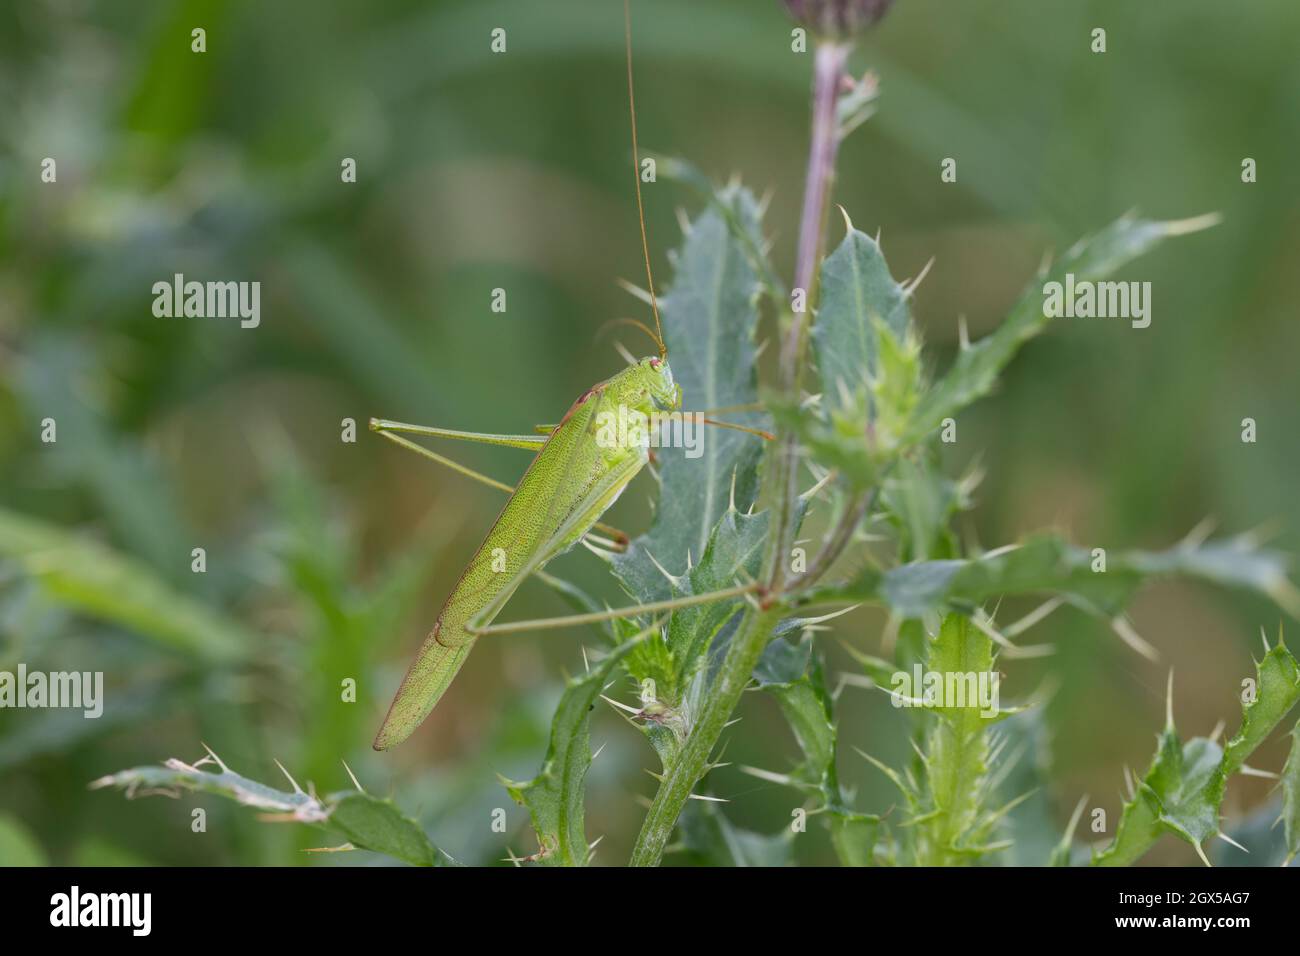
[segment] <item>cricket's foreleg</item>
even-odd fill
[[[453,470],[465,476],[508,494],[514,494],[514,487],[468,467],[404,437],[397,432],[408,431],[418,434],[438,434],[443,437],[462,437],[472,433],[461,433],[372,419],[371,429],[396,444]],[[627,550],[630,539],[626,533],[612,526],[598,522],[591,528],[606,537],[600,538],[589,536],[592,543],[604,549],[620,553]],[[501,439],[518,438],[522,441],[534,442],[533,436],[486,436]],[[527,447],[541,448],[544,438]],[[526,447],[521,444],[510,447]],[[492,444],[506,444],[499,441]]]

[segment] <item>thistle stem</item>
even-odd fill
[[[688,798],[710,768],[712,754],[777,624],[788,608],[779,598],[798,494],[797,482],[798,444],[789,434],[770,447],[773,515],[764,562],[768,600],[746,607],[726,655],[680,750],[668,765],[634,846],[631,866],[657,866]],[[817,46],[814,65],[812,131],[795,274],[797,288],[805,289],[806,309],[794,315],[781,349],[779,382],[786,394],[797,399],[806,349],[807,315],[812,306],[839,141],[837,104],[850,47],[847,43],[827,41]],[[848,537],[837,535],[822,559],[828,564]]]
[[[813,306],[840,137],[837,119],[837,104],[851,47],[846,42],[821,42],[815,50],[812,107],[812,126],[795,272],[795,287],[805,291],[805,308],[794,313],[782,347],[779,372],[780,384],[787,401],[797,402],[805,359],[808,318]],[[793,530],[793,515],[798,492],[798,445],[793,435],[785,435],[773,450],[772,486],[774,490],[774,544],[767,556],[765,574],[770,590],[780,591]]]
[[[719,738],[734,711],[775,626],[785,609],[781,604],[765,608],[748,605],[745,610],[713,685],[705,696],[703,707],[690,728],[684,744],[665,771],[656,795],[644,820],[630,859],[631,866],[657,866],[684,807],[694,788],[710,768],[711,756]]]
[[[787,593],[800,592],[815,584],[828,570],[852,539],[853,534],[875,500],[875,493],[859,493],[848,503],[840,520],[827,539],[824,545],[802,575],[788,582],[786,588]]]
[[[781,370],[787,390],[795,388],[802,370],[808,316],[815,298],[818,269],[824,242],[825,227],[840,139],[837,116],[837,105],[843,82],[850,46],[844,43],[823,42],[815,48],[812,127],[795,270],[795,287],[806,292],[806,309],[795,314],[783,346]]]

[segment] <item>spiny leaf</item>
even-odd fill
[[[282,815],[284,819],[322,826],[342,834],[354,847],[382,853],[416,866],[454,865],[454,860],[432,844],[417,823],[404,815],[392,801],[382,800],[352,789],[322,797],[296,787],[293,791],[280,790],[233,772],[211,754],[193,765],[172,757],[162,766],[146,766],[121,771],[92,781],[91,788],[114,787],[125,791],[128,797],[155,795],[177,796],[182,790],[212,793],[250,807]],[[218,771],[200,769],[208,765],[218,766]]]
[[[929,852],[936,854],[931,863],[958,862],[976,843],[982,809],[981,802],[989,760],[989,741],[985,730],[997,717],[983,714],[980,701],[967,699],[962,701],[945,701],[943,706],[934,709],[940,716],[928,736],[924,750],[926,771],[927,803],[934,812],[923,828],[928,833]],[[927,671],[945,676],[978,678],[993,674],[992,641],[961,615],[951,614],[944,618],[939,633],[931,643]]]
[[[876,865],[875,848],[879,840],[881,820],[878,816],[860,813],[832,811],[828,819],[832,844],[838,858],[843,865],[853,867],[863,867]]]
[[[1148,221],[1127,214],[1095,235],[1076,244],[1049,271],[1035,278],[1003,324],[992,334],[960,352],[951,368],[925,395],[912,418],[912,437],[917,440],[934,432],[942,422],[990,391],[999,373],[1025,341],[1042,332],[1049,321],[1044,309],[1044,284],[1051,281],[1063,281],[1067,273],[1074,274],[1076,281],[1096,281],[1104,279],[1166,238],[1199,230],[1213,224],[1214,218],[1173,222]]]
[[[1072,864],[1075,854],[1075,833],[1085,807],[1086,797],[1077,804],[1068,824],[1059,841],[1052,850],[1047,864],[1052,867],[1066,867]]]
[[[1257,676],[1253,694],[1243,705],[1243,720],[1238,732],[1229,740],[1224,750],[1223,761],[1223,772],[1229,775],[1238,772],[1251,753],[1260,746],[1300,697],[1300,666],[1280,639],[1257,665]]]
[[[842,396],[855,394],[867,388],[869,380],[879,375],[878,358],[880,348],[877,327],[881,323],[900,341],[907,335],[910,322],[907,292],[893,279],[880,246],[875,240],[850,225],[844,239],[822,264],[820,279],[820,301],[813,332],[825,403],[829,409],[841,409],[844,403]]]
[[[765,291],[774,302],[783,307],[786,303],[786,294],[781,280],[772,267],[765,251],[767,241],[762,231],[761,222],[757,216],[744,214],[745,210],[728,201],[730,190],[717,188],[699,168],[681,157],[658,156],[658,170],[661,177],[683,183],[698,191],[724,219],[731,230],[733,238],[748,255],[751,266],[760,277]]]
[[[653,718],[640,724],[666,766],[673,760],[689,722],[687,715],[698,712],[709,683],[707,665],[723,652],[735,627],[735,619],[744,599],[738,598],[678,609],[672,614],[663,639],[657,634],[637,647],[626,659],[626,670],[643,688],[644,712]],[[669,597],[680,597],[717,591],[757,577],[768,525],[767,513],[745,514],[729,506],[713,529],[702,556],[690,570],[669,582]],[[645,692],[652,691],[654,699],[645,699]]]
[[[1294,601],[1294,588],[1286,577],[1287,560],[1279,553],[1257,549],[1240,538],[1197,544],[1184,543],[1162,552],[1115,552],[1106,557],[1106,571],[1092,571],[1094,557],[1090,551],[1069,544],[1055,535],[1039,535],[1018,546],[971,559],[934,560],[909,563],[882,572],[868,567],[854,581],[813,591],[807,603],[832,601],[848,603],[871,602],[885,604],[903,618],[915,618],[953,608],[966,608],[999,596],[1041,593],[1065,594],[1082,606],[1109,617],[1119,613],[1146,579],[1180,575],[1256,590],[1289,607]]]
[[[885,513],[898,530],[900,559],[907,562],[950,557],[956,546],[955,538],[947,531],[948,523],[955,512],[968,506],[961,484],[943,474],[933,456],[926,455],[916,458],[904,458],[897,461],[881,485],[880,502]]]
[[[804,769],[806,780],[820,792],[824,786],[833,785],[835,774],[835,726],[818,659],[811,653],[812,643],[806,639],[797,644],[777,639],[768,645],[754,673],[758,687],[771,693],[777,700],[789,723],[805,759]]]
[[[813,460],[826,470],[836,472],[840,479],[851,487],[863,491],[877,486],[890,468],[896,466],[900,456],[916,444],[907,434],[908,424],[923,387],[920,340],[910,331],[901,340],[885,322],[876,318],[873,336],[875,354],[873,370],[853,392],[841,381],[837,382],[833,397],[824,396],[821,404],[792,401],[789,397],[771,393],[763,396],[776,424],[792,432],[807,449]]]
[[[898,786],[906,802],[908,816],[898,828],[898,843],[891,839],[882,852],[886,859],[924,865],[962,865],[980,862],[1007,844],[990,842],[1010,813],[1024,802],[1027,792],[1017,793],[1010,799],[1001,796],[996,777],[990,772],[999,751],[992,731],[995,724],[1021,711],[997,707],[992,640],[960,614],[949,614],[942,619],[938,633],[926,640],[913,672],[903,672],[887,662],[857,654],[875,683],[907,699],[918,716],[917,758],[903,774],[868,758]],[[922,687],[909,686],[920,678]]]
[[[584,675],[568,682],[555,711],[547,753],[540,774],[528,781],[503,781],[512,798],[527,808],[539,841],[538,861],[550,865],[583,866],[588,862],[589,850],[584,827],[585,779],[591,763],[590,734],[590,712],[606,683],[612,670],[643,638],[637,636],[612,650]]]
[[[1194,738],[1182,746],[1172,726],[1162,735],[1159,750],[1153,769],[1145,781],[1150,796],[1159,801],[1159,823],[1191,843],[1199,845],[1218,831],[1218,803],[1222,796],[1222,778],[1219,773],[1223,758],[1222,747],[1207,738]]]
[[[1282,795],[1282,818],[1287,852],[1287,866],[1291,863],[1300,852],[1300,722],[1297,722],[1290,733],[1291,747],[1282,775],[1281,785]]]
[[[729,508],[714,527],[699,562],[681,580],[681,586],[674,589],[674,595],[702,594],[733,587],[737,581],[756,579],[770,519],[766,512],[750,515]],[[683,608],[674,613],[668,632],[668,644],[676,662],[678,682],[686,679],[709,647],[719,629],[738,609],[740,600]]]
[[[1151,768],[1137,786],[1137,794],[1124,805],[1114,841],[1108,847],[1094,855],[1093,865],[1129,865],[1139,860],[1162,833],[1170,832],[1196,847],[1201,855],[1203,841],[1219,832],[1219,812],[1228,778],[1270,734],[1300,698],[1300,667],[1280,639],[1257,665],[1256,697],[1244,705],[1241,728],[1224,749],[1206,738],[1194,738],[1183,745],[1171,720],[1162,732]]]
[[[686,410],[721,408],[756,403],[754,334],[757,322],[759,279],[746,248],[738,241],[720,211],[711,206],[695,219],[675,260],[677,273],[660,306],[674,379],[682,386]],[[653,528],[612,561],[615,572],[629,592],[642,602],[666,598],[671,588],[654,561],[674,574],[685,573],[688,555],[698,562],[719,519],[726,512],[735,480],[735,501],[751,502],[756,492],[759,439],[738,431],[710,428],[701,436],[701,455],[689,459],[681,448],[659,449],[661,489]],[[752,196],[741,187],[728,187],[717,199],[750,229],[758,230],[758,208]],[[753,416],[727,415],[727,420],[746,424]]]
[[[820,300],[813,332],[815,353],[822,380],[822,398],[819,408],[791,402],[788,396],[767,396],[775,422],[794,433],[816,461],[854,489],[865,490],[874,486],[910,440],[907,436],[911,416],[921,393],[924,379],[920,343],[911,325],[908,301],[911,293],[893,279],[878,243],[850,225],[844,239],[820,269]]]
[[[41,521],[0,509],[0,558],[12,559],[53,600],[81,613],[125,627],[168,647],[220,661],[240,659],[254,643],[253,638],[238,625],[173,589],[148,567],[101,544]]]
[[[789,866],[792,862],[793,832],[788,828],[771,835],[758,833],[740,828],[731,823],[717,803],[691,800],[679,821],[680,845],[675,849],[691,857],[690,862],[709,866],[752,867]]]
[[[342,833],[355,847],[381,853],[416,866],[443,866],[454,862],[432,844],[417,822],[403,814],[393,801],[380,799],[365,793],[354,792],[334,798],[327,826]]]
[[[742,597],[678,609],[672,615],[667,629],[665,642],[647,641],[628,658],[628,670],[639,680],[653,678],[659,703],[678,708],[686,697],[686,687],[702,685],[695,680],[697,673],[709,661],[709,651],[720,652],[725,645],[728,625],[743,605]],[[769,517],[767,511],[748,515],[729,504],[713,528],[703,553],[688,571],[669,582],[668,596],[681,597],[718,591],[758,578],[763,547],[767,539]],[[795,520],[801,522],[805,509],[801,501],[796,509]]]
[[[99,778],[91,783],[92,790],[112,786],[126,791],[128,798],[161,794],[175,796],[180,790],[213,793],[233,800],[241,805],[290,814],[302,822],[322,822],[328,815],[328,807],[323,799],[303,791],[284,791],[243,776],[223,767],[218,771],[202,770],[201,766],[212,763],[212,758],[205,758],[192,766],[176,758],[170,758],[161,766],[144,766],[125,770]]]
[[[874,865],[874,851],[880,827],[880,817],[853,811],[839,783],[837,767],[837,729],[831,697],[825,685],[820,659],[813,652],[810,638],[794,644],[779,638],[769,644],[753,673],[759,687],[775,696],[790,725],[804,757],[802,762],[788,777],[786,782],[817,797],[831,833],[832,844],[842,864],[848,866]]]

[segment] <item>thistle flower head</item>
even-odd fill
[[[836,39],[849,39],[871,27],[883,17],[894,0],[783,0],[784,5],[793,18],[818,35]]]

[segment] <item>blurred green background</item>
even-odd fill
[[[366,434],[369,415],[486,431],[521,431],[558,418],[577,393],[622,366],[601,323],[644,310],[614,284],[642,269],[630,172],[621,3],[591,0],[387,2],[10,0],[0,7],[0,509],[0,668],[104,670],[107,712],[96,722],[61,711],[0,711],[0,862],[331,865],[376,862],[366,854],[305,855],[322,838],[206,796],[131,802],[85,785],[114,769],[215,749],[235,770],[274,783],[274,757],[324,791],[346,787],[345,758],[371,792],[392,793],[457,858],[481,863],[536,849],[524,814],[494,776],[529,777],[541,763],[551,705],[591,636],[564,631],[496,641],[478,650],[426,727],[391,755],[368,749],[392,690],[459,571],[502,504],[499,495]],[[963,417],[953,469],[979,461],[988,474],[961,531],[988,548],[1051,524],[1091,547],[1165,547],[1209,514],[1229,533],[1269,525],[1277,548],[1300,552],[1297,508],[1300,189],[1300,7],[1293,0],[1122,2],[901,0],[852,61],[880,74],[880,111],[843,148],[836,196],[860,227],[880,231],[895,275],[910,276],[937,257],[914,310],[938,363],[955,348],[959,315],[981,336],[999,321],[1043,256],[1135,207],[1162,219],[1222,211],[1219,229],[1165,246],[1123,276],[1153,282],[1153,326],[1140,332],[1119,321],[1060,322],[1013,364],[998,394]],[[1059,827],[1081,793],[1116,815],[1124,766],[1144,767],[1162,719],[1167,666],[1175,666],[1175,713],[1185,734],[1236,724],[1240,681],[1279,612],[1260,600],[1173,583],[1143,593],[1131,616],[1164,659],[1149,665],[1088,618],[1061,611],[1033,634],[1059,645],[1054,659],[1007,668],[1011,695],[1054,683],[1046,724],[1053,786],[1041,804]],[[809,58],[790,52],[790,24],[776,0],[644,0],[634,4],[641,143],[770,193],[774,260],[789,279],[805,157]],[[231,643],[190,642],[78,612],[20,560],[13,515],[111,547],[205,608]],[[658,763],[645,741],[614,714],[596,714],[587,833],[604,836],[596,862],[624,862]],[[152,316],[152,284],[173,275],[262,282],[261,325]],[[849,688],[841,698],[841,739],[890,762],[906,758],[905,724],[883,696]],[[783,771],[797,751],[774,703],[749,694],[727,759]],[[714,781],[738,824],[770,833],[789,823],[792,793],[731,770]],[[646,190],[651,246],[662,286],[689,191],[661,180]],[[886,780],[846,749],[842,762],[863,810],[883,812],[895,801]],[[526,464],[524,453],[467,446],[440,449],[510,482]],[[617,600],[598,562],[580,549],[554,568]],[[882,620],[864,609],[840,621],[839,636],[874,652]],[[633,531],[645,528],[650,481],[639,479],[613,519]],[[1269,800],[1267,781],[1233,782],[1226,809],[1242,816]],[[564,606],[540,585],[525,585],[511,614],[560,614]],[[815,826],[794,847],[799,863],[831,860],[824,834]],[[1191,849],[1162,843],[1149,862],[1189,863]],[[1285,752],[1276,740],[1251,762],[1277,770]],[[832,675],[851,666],[834,639],[825,640]],[[344,417],[363,424],[355,445],[339,441]],[[1108,53],[1089,52],[1091,28],[1108,30]],[[959,182],[939,182],[942,158],[958,159]],[[507,29],[508,53],[489,52],[491,28]],[[494,807],[508,808],[509,833],[490,832]],[[207,549],[207,574],[190,573],[191,548]],[[192,807],[208,809],[207,833],[190,832]],[[339,701],[342,678],[358,680],[358,703]],[[58,183],[40,182],[42,158],[57,158]],[[356,158],[358,182],[340,183],[341,158]],[[1258,161],[1259,183],[1241,183],[1242,158]],[[190,53],[190,29],[202,26],[209,52]],[[57,419],[58,443],[39,441],[43,418]],[[1245,416],[1258,421],[1258,443],[1239,441]],[[494,287],[508,290],[506,314],[488,308]]]

